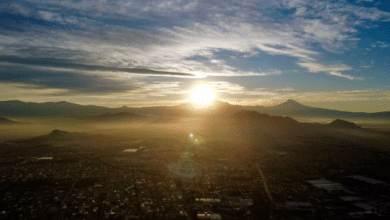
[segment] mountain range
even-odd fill
[[[82,105],[66,102],[47,102],[43,103],[25,102],[14,100],[9,101],[0,101],[0,116],[24,117],[59,116],[96,116],[101,115],[100,120],[108,120],[113,117],[123,117],[125,113],[133,113],[132,117],[140,115],[164,117],[195,117],[207,115],[229,116],[242,110],[252,110],[263,114],[296,117],[310,117],[337,118],[382,119],[390,119],[390,111],[373,113],[359,112],[352,112],[310,107],[299,103],[293,100],[288,100],[278,105],[268,107],[260,106],[249,106],[233,105],[225,102],[215,101],[210,107],[203,109],[198,109],[189,103],[173,106],[162,106],[134,108],[124,106],[119,108],[113,108],[91,105]]]

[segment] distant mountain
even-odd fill
[[[390,119],[390,112],[364,113],[366,112],[352,112],[333,110],[320,108],[316,108],[304,105],[301,104],[293,100],[290,99],[285,102],[278,105],[272,106],[270,107],[252,106],[245,107],[245,109],[258,111],[260,113],[264,113],[272,115],[277,115],[297,117],[312,117],[333,118],[344,118],[377,119]]]
[[[113,115],[101,116],[107,118],[124,117],[123,112],[131,113],[139,115],[165,117],[203,117],[207,116],[224,117],[230,116],[242,110],[253,110],[264,114],[297,117],[307,117],[338,118],[346,119],[350,118],[369,119],[390,119],[390,112],[381,112],[373,113],[340,111],[313,107],[303,105],[293,100],[288,100],[285,102],[271,107],[255,106],[248,106],[232,105],[226,102],[216,101],[209,107],[202,109],[189,103],[173,106],[160,106],[137,108],[132,108],[124,106],[119,108],[110,108],[90,105],[86,106],[67,102],[57,102],[35,103],[16,101],[0,101],[0,115],[19,116],[89,116],[94,115],[96,116],[108,113]],[[131,117],[138,117],[136,116],[128,116]]]
[[[270,114],[275,115],[279,115],[304,109],[310,109],[313,107],[306,106],[299,103],[293,100],[289,99],[287,101],[277,105],[268,107],[258,106],[245,106],[244,109],[249,110],[254,110],[260,113]]]
[[[180,120],[180,118],[176,117],[158,117],[158,118],[150,122],[149,124],[163,124],[172,123],[179,122]]]
[[[285,102],[275,106],[269,107],[268,106],[268,111],[270,112],[274,112],[279,114],[293,112],[291,111],[296,111],[304,109],[310,109],[313,107],[306,106],[299,103],[293,100],[290,99]]]
[[[242,122],[252,122],[256,123],[260,125],[269,126],[284,126],[297,125],[300,123],[295,120],[289,117],[276,116],[272,116],[265,114],[261,114],[256,111],[244,110],[242,110],[235,114],[230,117],[229,118],[229,119],[238,120]]]
[[[134,108],[130,108],[126,107],[127,111],[133,113],[143,115],[161,116],[166,117],[184,117],[188,115],[188,113],[185,109],[181,108],[178,104],[178,106],[156,106],[150,107]],[[112,112],[116,112],[119,110],[117,109],[113,109]],[[121,110],[122,110],[126,109],[122,107]]]
[[[111,110],[110,108],[103,107],[91,105],[87,106],[61,101],[63,102],[49,102],[41,103],[25,102],[14,100],[10,101],[0,101],[0,115],[4,115],[24,117],[35,116],[56,116],[79,115],[93,115],[102,114]]]
[[[0,125],[3,124],[21,124],[19,122],[15,121],[2,117],[0,117]]]
[[[186,103],[179,106],[178,107],[186,112],[186,114],[193,117],[202,116],[206,117],[211,116],[219,118],[225,118],[245,108],[243,107],[245,106],[233,105],[225,102],[219,101],[217,100],[210,104],[210,106],[206,108],[196,107],[198,106],[191,104],[193,103]]]
[[[202,117],[212,115],[219,117],[223,116],[227,116],[239,109],[245,108],[243,106],[233,105],[225,102],[219,101],[214,101],[211,105],[206,108],[202,108],[192,104],[193,103],[186,103],[174,106],[159,106],[149,107],[135,108],[121,107],[120,110],[127,110],[125,111],[138,114],[155,116],[172,118],[179,117]],[[120,109],[113,109],[114,113]]]
[[[133,113],[129,112],[120,112],[116,113],[106,113],[101,115],[95,116],[92,118],[94,121],[107,122],[120,122],[137,121],[144,120],[148,118],[146,116]]]
[[[352,112],[333,110],[318,108],[305,108],[307,109],[302,109],[289,112],[284,115],[295,116],[303,116],[314,117],[335,118],[359,118],[364,119],[362,118],[371,119],[390,119],[390,112],[364,113],[366,112]]]
[[[327,125],[330,127],[336,128],[351,129],[359,129],[360,127],[361,126],[357,126],[355,123],[346,121],[344,120],[337,119]]]

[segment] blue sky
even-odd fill
[[[68,101],[83,104],[92,104],[110,106],[122,106],[173,105],[188,101],[191,88],[200,84],[206,84],[214,89],[219,99],[237,104],[252,105],[273,105],[289,99],[294,99],[307,105],[353,111],[389,111],[390,86],[390,3],[383,1],[357,0],[344,1],[278,0],[271,1],[253,0],[234,1],[226,0],[217,1],[183,0],[110,1],[74,0],[65,1],[49,0],[2,1],[0,10],[0,100],[18,99],[25,101]]]

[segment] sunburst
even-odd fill
[[[194,104],[199,107],[206,107],[210,105],[215,99],[215,94],[211,87],[204,85],[194,88],[191,92],[191,99]]]

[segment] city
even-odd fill
[[[63,141],[63,136],[69,137],[74,134],[54,129],[52,133],[40,139],[6,143],[1,146],[2,154],[1,165],[1,219],[188,219],[360,219],[372,218],[383,219],[390,214],[389,184],[381,181],[359,175],[348,175],[355,167],[351,163],[355,158],[344,158],[343,165],[310,162],[298,152],[263,149],[252,150],[251,155],[239,155],[250,150],[251,146],[241,145],[242,151],[235,146],[226,147],[226,151],[236,151],[232,158],[230,152],[218,153],[225,144],[233,145],[239,142],[205,143],[196,144],[193,140],[198,136],[190,134],[187,141],[159,138],[127,142],[128,146],[100,146],[93,141]],[[390,158],[389,154],[382,153],[371,157],[381,158],[377,162],[386,161]],[[51,145],[46,144],[44,139],[49,137]],[[308,177],[317,177],[313,179],[299,180]],[[283,167],[289,165],[294,171]],[[281,170],[291,173],[285,175]],[[340,150],[339,154],[345,153]]]

